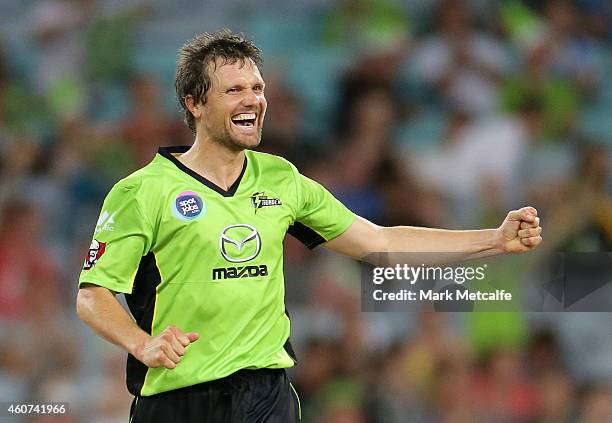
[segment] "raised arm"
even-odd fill
[[[344,233],[323,244],[325,248],[360,260],[372,253],[445,253],[443,256],[437,257],[433,254],[429,254],[429,264],[438,264],[442,261],[459,261],[485,257],[498,254],[526,252],[536,248],[542,240],[537,211],[534,207],[525,207],[509,213],[499,228],[479,230],[445,230],[405,226],[383,227],[376,225],[359,216]]]

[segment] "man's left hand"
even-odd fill
[[[518,253],[530,251],[536,248],[542,241],[540,222],[536,209],[532,207],[526,207],[509,212],[502,224],[498,229],[500,236],[501,249],[507,253]]]

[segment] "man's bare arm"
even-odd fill
[[[530,251],[539,245],[542,240],[537,211],[531,206],[510,212],[500,227],[496,229],[458,231],[404,226],[390,227],[380,227],[359,216],[343,234],[322,245],[328,249],[356,259],[363,259],[373,253],[446,253],[442,256],[430,254],[426,264],[438,264],[449,261],[459,261],[480,258],[503,253]],[[420,260],[428,256],[418,256]]]
[[[76,304],[78,316],[97,333],[105,339],[121,347],[149,367],[158,367],[163,366],[170,369],[174,369],[184,354],[187,346],[198,339],[199,335],[193,332],[189,333],[184,333],[174,326],[170,326],[153,338],[138,326],[119,302],[111,291],[103,287],[92,285],[87,285],[79,290]]]

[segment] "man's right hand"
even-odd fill
[[[174,369],[184,355],[189,344],[194,342],[199,338],[199,334],[195,332],[184,333],[174,325],[170,325],[163,331],[155,336],[149,336],[136,350],[134,356],[145,365],[152,368],[163,367],[170,369]]]

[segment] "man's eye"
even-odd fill
[[[239,88],[235,87],[231,88],[226,92],[232,93],[236,93],[240,91]]]
[[[253,90],[256,92],[263,92],[263,86],[259,85],[258,85],[253,88]]]

